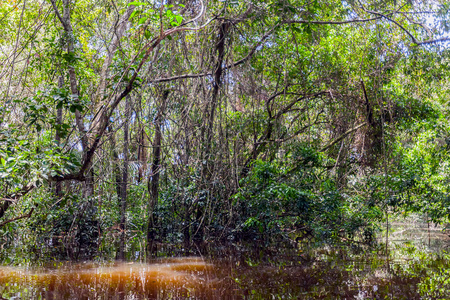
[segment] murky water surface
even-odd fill
[[[21,268],[3,267],[0,271],[0,294],[3,299],[386,299],[419,299],[419,295],[415,292],[417,280],[397,277],[388,274],[383,267],[374,267],[363,261],[339,261],[338,257],[323,256],[321,260],[317,259],[306,261],[304,257],[300,256],[288,259],[282,258],[278,261],[273,261],[267,257],[258,262],[247,257],[237,259],[226,257],[208,260],[200,257],[188,257],[165,259],[150,264],[138,263],[112,263],[108,264],[84,263],[57,263],[45,268]]]
[[[0,267],[0,299],[421,299],[419,289],[421,280],[426,283],[425,274],[437,282],[444,282],[437,289],[447,288],[450,293],[450,284],[446,283],[447,274],[442,271],[450,267],[450,256],[443,257],[435,256],[433,262],[429,261],[430,246],[446,250],[449,244],[448,235],[439,228],[429,227],[410,230],[411,226],[396,224],[398,232],[411,231],[412,236],[392,233],[390,245],[392,251],[387,261],[383,248],[357,250],[341,247],[308,250],[300,244],[297,249],[287,250],[263,247],[235,249],[231,251],[224,246],[222,253],[205,256],[185,256],[181,253],[169,252],[165,255],[180,257],[155,259],[148,263],[101,263],[85,262],[79,263],[55,262],[45,267]],[[433,288],[432,281],[425,289]],[[416,246],[410,241],[418,241]],[[424,243],[428,248],[420,248]],[[401,245],[400,250],[393,250]]]

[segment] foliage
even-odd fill
[[[303,240],[374,245],[380,221],[388,221],[393,214],[424,213],[435,223],[449,221],[448,154],[450,135],[448,102],[449,96],[448,5],[437,1],[417,2],[265,0],[261,1],[114,1],[54,1],[34,2],[10,0],[0,2],[0,215],[5,247],[29,249],[33,253],[64,257],[108,255],[155,242],[227,241],[286,242],[296,245]],[[33,250],[33,243],[49,250]],[[11,243],[16,236],[24,236],[21,241]]]
[[[336,182],[331,178],[323,177],[323,165],[327,160],[321,155],[310,148],[298,144],[293,149],[290,159],[285,159],[280,163],[273,163],[261,161],[255,161],[250,175],[241,181],[241,189],[234,197],[235,206],[237,210],[237,233],[248,239],[276,239],[280,237],[288,238],[290,230],[294,228],[298,239],[310,239],[314,237],[319,241],[342,242],[359,240],[364,243],[373,244],[376,225],[376,222],[382,219],[378,206],[367,207],[362,197],[354,197],[350,198],[336,187]]]
[[[431,253],[418,250],[414,245],[408,245],[400,250],[411,259],[409,262],[404,264],[396,265],[394,273],[398,276],[410,278],[415,278],[419,280],[417,284],[417,291],[420,295],[422,299],[446,299],[450,290],[450,283],[448,277],[449,273],[448,273],[450,258],[449,254],[445,251],[437,253]]]

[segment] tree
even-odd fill
[[[234,199],[268,201],[272,217],[283,219],[290,206],[290,196],[308,192],[307,206],[321,217],[323,227],[328,227],[339,213],[326,215],[327,202],[337,211],[353,205],[362,209],[366,204],[349,184],[355,176],[360,183],[394,171],[393,154],[404,151],[393,145],[402,135],[409,118],[435,118],[434,108],[421,115],[418,110],[431,100],[433,108],[437,101],[433,95],[444,91],[445,67],[437,62],[448,53],[440,48],[446,42],[448,5],[432,2],[367,1],[363,2],[279,0],[255,1],[168,1],[159,3],[130,1],[97,2],[85,1],[52,1],[43,3],[10,1],[0,4],[0,23],[6,29],[0,35],[2,69],[0,76],[2,93],[0,147],[2,201],[0,215],[8,224],[21,216],[29,216],[34,204],[38,204],[38,214],[43,215],[57,203],[64,203],[72,193],[80,197],[66,202],[77,209],[72,222],[57,220],[66,236],[86,220],[92,220],[98,234],[111,228],[120,220],[120,257],[124,259],[128,225],[139,223],[133,230],[144,232],[149,242],[165,237],[204,240],[210,236],[229,237],[250,219],[265,223],[247,212],[254,210]],[[269,197],[253,196],[268,190],[257,185],[261,170],[270,170],[274,167],[282,168],[268,181],[275,190],[291,191],[289,198],[275,194],[272,204],[283,203],[283,207],[272,208]],[[306,226],[313,211],[308,211],[300,222]],[[325,197],[329,194],[350,193],[351,197]],[[80,225],[76,234],[83,236]],[[294,183],[306,186],[296,189]],[[279,226],[291,226],[288,221]]]

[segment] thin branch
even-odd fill
[[[375,17],[377,18],[365,19],[359,19],[343,21],[318,21],[296,20],[291,20],[285,21],[275,26],[266,32],[257,43],[253,46],[248,54],[243,58],[224,67],[224,71],[225,70],[232,68],[244,63],[248,60],[254,55],[256,51],[263,43],[272,33],[277,27],[283,24],[291,24],[295,23],[299,24],[301,23],[316,24],[344,24],[360,22],[366,22],[381,19],[381,17]],[[203,73],[201,74],[188,74],[176,76],[165,78],[161,78],[149,81],[149,83],[153,83],[166,82],[176,80],[191,78],[196,78],[208,76],[212,75],[212,73]]]
[[[225,70],[239,65],[243,63],[253,56],[257,49],[257,48],[261,46],[262,44],[270,35],[278,26],[278,25],[265,32],[267,33],[254,45],[249,53],[243,58],[229,65],[224,68]]]
[[[165,82],[182,79],[191,78],[197,78],[201,77],[212,76],[212,73],[204,73],[200,74],[187,74],[175,76],[164,78],[160,78],[152,80],[146,81],[149,83],[154,83]]]
[[[257,49],[270,35],[277,26],[276,26],[271,29],[255,44],[247,55],[243,58],[239,60],[224,67],[224,70],[230,69],[243,63],[249,59],[253,56]],[[214,75],[211,73],[202,73],[200,74],[187,74],[169,77],[167,78],[161,78],[153,80],[148,81],[149,83],[153,83],[166,82],[176,80],[191,78],[196,78],[210,76]]]
[[[341,25],[353,23],[361,23],[373,21],[378,20],[382,18],[382,15],[378,17],[366,19],[358,19],[339,21],[321,21],[301,20],[288,20],[281,22],[284,24],[309,24],[330,25]]]
[[[0,201],[6,201],[16,204],[17,202],[17,200],[16,199],[8,198],[0,198]]]
[[[364,8],[363,9],[363,10],[371,14],[374,14],[384,18],[388,20],[396,25],[403,30],[406,34],[410,36],[410,37],[414,43],[419,44],[419,43],[416,39],[409,31],[396,21],[389,17],[385,15],[378,12],[371,11]]]
[[[65,29],[67,30],[67,25],[65,21],[62,17],[56,5],[55,0],[51,0],[51,3],[54,9],[56,15]]]
[[[432,33],[430,29],[424,24],[419,22],[417,22],[413,20],[409,17],[406,15],[408,14],[400,13],[401,14],[410,22],[412,23],[420,26],[426,30],[428,37],[432,37]]]
[[[22,215],[15,218],[10,219],[2,222],[1,224],[0,222],[0,227],[2,227],[7,224],[18,220],[20,219],[32,217],[31,216],[34,210],[34,208],[33,208],[27,213]]]
[[[98,86],[97,93],[95,100],[99,100],[103,99],[104,93],[106,86],[106,79],[108,72],[108,70],[112,62],[115,53],[119,45],[121,39],[124,33],[130,17],[135,8],[135,5],[130,5],[115,25],[113,31],[113,35],[112,39],[110,43],[107,47],[107,55],[103,63],[103,66],[101,70],[100,77],[100,82]],[[101,101],[98,102],[101,104]]]
[[[434,39],[423,41],[419,43],[417,43],[417,45],[421,45],[437,43],[441,42],[445,42],[450,41],[450,38],[442,38],[438,39]]]
[[[181,27],[193,22],[197,21],[204,13],[204,9],[205,9],[203,1],[200,1],[201,5],[201,9],[199,14],[197,16],[190,20],[186,22],[179,25],[179,27]]]
[[[450,41],[450,38],[446,38],[434,39],[426,40],[421,42],[416,39],[412,33],[399,23],[386,15],[383,14],[378,12],[367,10],[365,8],[361,8],[368,13],[380,16],[380,17],[384,18],[393,23],[397,26],[402,30],[411,38],[412,42],[419,46],[421,45],[441,42]]]
[[[301,97],[296,99],[291,102],[281,110],[280,110],[274,118],[275,119],[279,119],[282,115],[286,113],[297,103],[302,100],[310,98],[314,98],[318,97],[322,95],[329,94],[329,92],[325,91],[327,92],[320,92],[310,95],[305,95]]]
[[[353,132],[357,130],[363,126],[367,124],[367,122],[365,122],[360,124],[355,127],[348,130],[336,139],[332,141],[327,145],[319,150],[319,152],[323,152],[342,140],[347,136]]]

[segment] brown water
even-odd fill
[[[419,299],[414,287],[418,280],[390,276],[382,267],[370,265],[362,260],[354,261],[339,261],[339,253],[334,253],[334,259],[326,252],[320,260],[316,258],[307,261],[301,256],[285,258],[281,257],[275,263],[266,257],[257,263],[248,258],[242,257],[238,260],[226,256],[210,261],[197,257],[172,258],[161,260],[151,264],[131,263],[114,263],[101,265],[94,263],[57,263],[53,266],[39,269],[3,267],[0,271],[0,294],[3,299],[386,299]]]
[[[171,259],[164,262],[151,264],[129,263],[117,263],[106,265],[101,265],[93,263],[80,263],[76,264],[64,263],[58,263],[56,267],[50,268],[30,269],[5,267],[0,270],[0,289],[2,297],[8,299],[174,299],[214,297],[216,294],[213,286],[215,281],[211,277],[214,266],[199,258],[189,257],[187,258]]]
[[[158,254],[164,256],[183,256],[179,257],[154,259],[149,263],[86,263],[55,262],[45,267],[0,267],[0,299],[188,299],[352,299],[421,299],[419,292],[428,295],[420,286],[430,278],[441,284],[429,284],[425,289],[433,288],[441,290],[442,297],[423,297],[427,299],[450,299],[450,283],[444,270],[450,270],[450,254],[442,255],[438,251],[449,249],[450,243],[448,233],[441,228],[418,222],[414,223],[393,223],[390,235],[390,257],[386,259],[384,247],[359,249],[333,247],[317,248],[299,244],[297,249],[282,249],[270,247],[253,247],[212,245],[212,249],[197,249],[195,253],[211,253],[207,256],[197,257],[184,257],[185,250],[160,247]],[[138,255],[135,259],[144,259]]]

